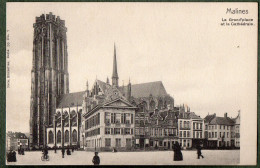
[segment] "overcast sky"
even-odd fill
[[[220,26],[222,18],[234,17],[226,14],[226,6],[213,3],[209,4],[191,3],[86,3],[7,3],[7,28],[9,33],[11,45],[10,51],[11,77],[10,87],[7,91],[7,130],[29,132],[30,100],[33,33],[33,25],[36,16],[51,12],[55,15],[59,15],[64,20],[67,28],[70,86],[70,92],[75,92],[85,90],[87,79],[91,86],[96,78],[105,81],[108,76],[111,82],[113,57],[113,45],[116,44],[119,81],[120,85],[127,83],[130,76],[132,84],[156,81],[162,81],[166,90],[175,100],[175,105],[184,104],[188,105],[190,109],[202,117],[215,113],[219,116],[223,116],[226,111],[229,116],[236,117],[238,109],[244,114],[256,114],[256,81],[257,59],[256,50],[257,46],[256,39],[257,26],[241,27],[226,27]],[[250,7],[244,4],[242,8],[250,8],[247,18],[256,18]],[[235,17],[245,17],[240,14]],[[230,4],[229,7],[238,7]]]

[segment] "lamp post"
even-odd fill
[[[54,144],[55,153],[56,153],[57,143],[56,145],[57,140],[56,137],[57,139],[56,132],[57,120],[57,116],[55,112],[54,119],[54,141],[55,139]]]

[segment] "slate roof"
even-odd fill
[[[150,97],[149,96],[151,95],[156,97],[160,96],[164,96],[168,95],[164,87],[162,82],[160,81],[155,81],[157,82],[152,82],[137,84],[133,84],[131,87],[131,93],[134,98]],[[124,86],[124,89],[122,86],[119,88],[121,92],[123,90],[128,86]]]
[[[216,115],[215,113],[211,115],[207,115],[204,119],[206,124],[207,123],[208,123],[217,116]]]
[[[98,80],[97,81],[98,85],[100,86],[103,92],[105,92],[108,87],[109,85],[110,87],[110,85],[102,81]]]
[[[201,117],[197,115],[193,112],[190,112],[189,117],[191,119],[201,119]]]
[[[201,117],[197,115],[193,112],[183,112],[185,113],[180,113],[179,115],[179,119],[201,119]]]
[[[211,120],[209,124],[214,125],[234,125],[234,121],[228,117],[215,117],[215,118]]]
[[[78,105],[81,106],[83,101],[83,96],[85,92],[86,91],[81,91],[83,92],[79,92],[69,93],[62,96],[59,102],[58,108],[65,107],[69,107]]]

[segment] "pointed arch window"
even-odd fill
[[[77,142],[77,131],[74,129],[72,133],[72,138],[73,142]]]
[[[69,131],[67,129],[65,132],[65,143],[68,142],[69,142]]]
[[[57,143],[61,143],[61,131],[59,130],[57,134]]]
[[[54,139],[53,136],[54,138],[53,133],[52,131],[49,131],[48,136],[48,142],[49,144],[53,144],[54,143]]]
[[[152,100],[150,103],[150,110],[154,110],[155,108],[155,102]]]

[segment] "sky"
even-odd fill
[[[91,86],[96,78],[105,81],[108,76],[111,82],[114,44],[116,45],[119,81],[120,85],[128,83],[129,77],[132,84],[156,81],[162,81],[166,90],[175,100],[175,105],[184,104],[189,106],[191,110],[202,117],[214,113],[218,116],[223,116],[226,111],[229,117],[236,117],[240,109],[242,115],[252,114],[252,119],[256,117],[257,47],[257,25],[245,27],[228,27],[220,26],[222,18],[236,17],[257,18],[257,9],[248,4],[240,4],[192,3],[7,3],[7,30],[9,30],[10,44],[10,88],[7,88],[7,99],[6,112],[7,130],[29,132],[30,102],[33,34],[33,25],[36,16],[50,12],[64,20],[67,30],[68,59],[70,92],[85,91],[87,79]],[[240,7],[250,9],[247,16],[226,14],[227,6],[233,8]],[[252,123],[256,123],[256,118]]]

